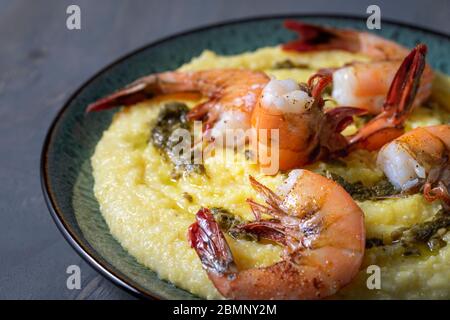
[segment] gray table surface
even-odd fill
[[[0,0],[0,224],[0,299],[134,299],[131,295],[109,282],[82,260],[65,241],[54,224],[45,205],[40,186],[39,173],[40,152],[45,134],[56,113],[71,93],[95,72],[129,51],[162,37],[190,28],[224,20],[265,14],[288,13],[341,13],[365,15],[367,6],[375,2],[380,5],[382,17],[416,24],[450,34],[450,23],[448,19],[450,4],[449,0],[427,1],[323,1],[273,0],[246,1],[242,0],[118,1],[45,0],[40,1]],[[82,31],[69,31],[66,27],[66,9],[69,4],[77,4],[81,7]],[[69,290],[66,286],[66,267],[74,264],[81,267],[82,286],[81,290]]]

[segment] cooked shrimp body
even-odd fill
[[[250,177],[251,185],[266,200],[264,205],[249,199],[249,203],[256,217],[256,221],[241,225],[237,228],[282,245],[284,249],[282,260],[272,266],[242,270],[238,269],[226,240],[208,209],[201,209],[196,216],[196,222],[190,226],[188,235],[191,246],[195,249],[209,278],[224,297],[232,299],[320,299],[334,294],[353,279],[359,270],[365,250],[365,233],[363,213],[347,192],[336,183],[324,177],[306,170],[293,170],[277,194]],[[262,219],[266,215],[272,219]]]
[[[187,116],[192,120],[202,119],[207,130],[212,129],[209,133],[210,138],[217,138],[225,134],[225,129],[246,129],[250,128],[251,113],[265,85],[269,82],[270,78],[262,72],[240,69],[214,69],[205,71],[187,72],[167,72],[150,75],[139,79],[122,89],[88,106],[87,111],[98,111],[123,105],[131,105],[146,99],[161,95],[179,93],[197,93],[208,100],[194,107]]]
[[[283,45],[284,50],[293,50],[301,52],[323,50],[343,50],[363,54],[371,58],[372,62],[355,62],[332,71],[333,75],[333,84],[332,97],[339,105],[354,106],[366,109],[369,113],[378,114],[382,111],[383,103],[395,74],[404,58],[408,55],[408,49],[394,42],[367,32],[318,26],[292,21],[286,21],[286,27],[298,33],[301,38]],[[413,106],[418,105],[430,97],[433,74],[431,67],[427,65],[422,76],[421,85],[416,96]]]
[[[321,109],[323,105],[309,94],[310,88],[302,88],[293,80],[280,80],[272,79],[263,90],[260,101],[256,104],[254,112],[252,114],[252,127],[257,129],[274,130],[278,130],[279,134],[278,141],[268,138],[266,143],[262,142],[264,137],[259,136],[260,144],[259,148],[266,146],[271,146],[275,143],[278,144],[280,167],[282,170],[291,168],[297,165],[301,165],[305,163],[309,160],[309,156],[319,144],[320,132],[324,122],[324,114]],[[328,83],[329,79],[323,79],[323,81]]]
[[[384,146],[380,151],[377,158],[377,164],[383,171],[392,184],[398,189],[404,191],[425,185],[425,195],[427,199],[433,200],[440,195],[443,200],[448,200],[448,189],[450,182],[450,166],[449,162],[450,148],[450,125],[437,125],[439,126],[420,127],[406,133]]]

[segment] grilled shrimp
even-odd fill
[[[335,182],[312,172],[304,170],[293,170],[277,194],[250,177],[250,181],[253,187],[265,200],[265,204],[260,204],[252,200],[248,200],[257,221],[237,226],[236,228],[277,243],[284,247],[282,260],[272,266],[242,270],[238,270],[228,244],[209,210],[204,208],[197,213],[195,222],[189,227],[188,236],[191,245],[196,251],[208,276],[218,290],[224,297],[232,299],[320,299],[334,294],[353,279],[359,270],[365,250],[365,233],[363,213],[347,192]],[[271,216],[271,219],[261,219],[265,215]]]
[[[212,139],[223,135],[226,129],[246,129],[250,128],[251,113],[264,87],[270,79],[265,73],[241,69],[219,69],[193,72],[167,72],[150,75],[139,79],[122,89],[89,105],[87,111],[98,111],[122,105],[131,105],[146,99],[161,95],[179,93],[198,93],[202,96],[208,98],[206,102],[199,104],[188,113],[189,120],[200,119],[204,120],[205,128]]]
[[[203,120],[205,124],[205,134],[213,139],[224,135],[227,129],[255,129],[259,154],[277,144],[279,153],[279,170],[286,170],[299,167],[330,156],[341,155],[358,148],[375,150],[403,133],[403,123],[409,114],[425,64],[426,45],[418,45],[403,61],[393,80],[381,113],[363,127],[353,136],[345,137],[340,133],[353,121],[353,116],[364,113],[364,109],[349,107],[339,107],[324,112],[323,90],[332,80],[330,75],[319,73],[311,76],[307,84],[298,84],[293,80],[272,80],[264,73],[248,70],[226,69],[191,72],[168,72],[151,75],[140,79],[119,91],[90,105],[87,111],[97,111],[121,105],[129,105],[144,99],[158,95],[185,92],[196,92],[209,99],[195,107],[188,113],[189,120]],[[274,139],[259,133],[274,129],[279,131],[279,137]]]
[[[408,49],[392,41],[380,37],[370,33],[353,30],[317,26],[289,20],[284,25],[289,29],[299,34],[299,39],[282,45],[284,49],[302,52],[322,50],[343,50],[366,55],[373,61],[369,62],[355,62],[331,71],[333,75],[333,85],[332,96],[339,105],[354,106],[365,109],[372,114],[378,114],[382,111],[384,100],[394,77],[402,61],[408,54]],[[421,79],[421,84],[413,105],[418,105],[430,97],[433,74],[431,67],[427,65]]]
[[[449,193],[450,181],[450,125],[438,125],[434,126],[417,128],[404,134],[383,147],[380,151],[377,158],[377,164],[383,171],[393,185],[399,190],[406,191],[414,188],[423,187],[424,195],[427,200],[432,201],[438,199],[442,200],[450,205],[450,197]]]

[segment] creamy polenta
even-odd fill
[[[194,220],[194,216],[200,207],[220,207],[251,221],[253,217],[245,199],[258,198],[248,182],[250,174],[269,187],[275,190],[287,175],[263,176],[255,165],[248,162],[243,154],[230,155],[219,152],[203,161],[206,174],[183,175],[175,180],[171,174],[173,167],[149,141],[150,132],[165,101],[154,99],[123,109],[116,113],[112,123],[99,142],[92,158],[93,173],[95,180],[94,190],[102,213],[113,235],[129,253],[141,263],[156,272],[162,278],[198,296],[210,299],[222,298],[203,270],[199,258],[187,241],[187,229]],[[404,256],[400,251],[387,246],[377,246],[367,249],[361,271],[351,284],[338,293],[337,298],[450,298],[450,244],[433,253],[423,253],[419,256]],[[365,57],[343,52],[323,52],[304,54],[288,53],[275,46],[235,56],[219,56],[208,50],[179,69],[186,70],[238,67],[264,71],[280,79],[289,78],[304,82],[319,68],[336,67],[355,60],[365,61]],[[389,240],[391,231],[430,219],[440,209],[439,204],[428,204],[420,194],[399,198],[357,202],[364,211],[367,237]],[[375,164],[375,154],[358,150],[337,163],[333,161],[316,163],[308,169],[318,172],[330,171],[339,175],[350,182],[360,181],[368,185],[374,184],[384,176]],[[270,265],[279,260],[282,248],[276,245],[235,239],[226,236],[239,268],[250,268]],[[433,92],[433,99],[440,102],[430,106],[417,108],[407,123],[407,130],[420,126],[448,123],[450,113],[445,109],[448,87],[441,84],[448,80],[442,77],[438,91]],[[367,284],[369,264],[381,267],[381,289],[368,290]],[[279,68],[274,66],[288,60],[301,67]],[[450,231],[443,236],[445,242],[450,241]],[[190,108],[195,104],[191,101],[186,101]],[[350,126],[348,133],[356,129]]]

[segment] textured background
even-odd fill
[[[329,1],[267,0],[251,1],[238,0],[118,1],[109,0],[89,1],[74,0],[70,1],[46,0],[37,1],[11,0],[0,0],[0,223],[0,298],[7,299],[128,299],[133,297],[106,280],[82,260],[65,241],[53,223],[45,205],[40,186],[39,175],[40,152],[45,134],[55,114],[70,94],[95,72],[129,51],[162,37],[190,28],[231,19],[257,15],[283,13],[336,13],[364,15],[368,4],[377,4],[381,7],[382,17],[418,25],[450,34],[450,0],[418,1],[413,0],[397,1],[367,1],[363,0]],[[69,4],[77,4],[81,7],[82,31],[70,31],[65,28],[66,9]],[[73,264],[80,265],[82,274],[82,289],[70,291],[66,287],[66,267]]]

